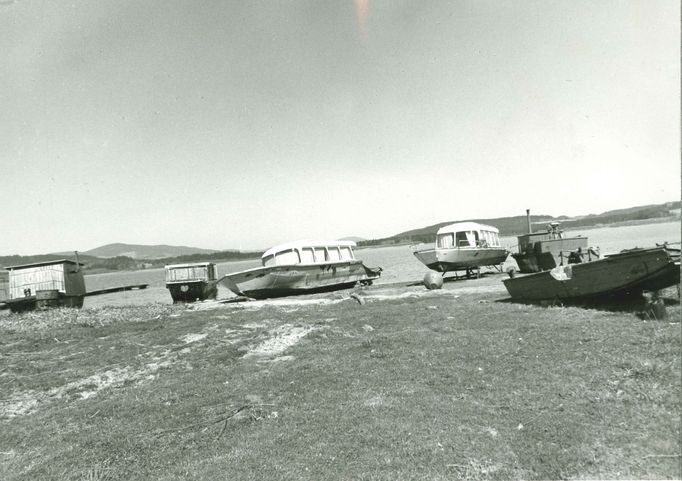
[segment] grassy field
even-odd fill
[[[0,317],[0,479],[112,479],[312,479],[603,479],[680,478],[680,309],[676,292],[671,294],[667,320],[642,319],[634,313],[572,307],[530,306],[501,301],[507,297],[499,275],[447,283],[441,291],[428,291],[418,286],[369,287],[350,299],[350,291],[276,301],[227,304],[204,303],[188,308],[163,305],[85,310],[61,310]]]

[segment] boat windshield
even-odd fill
[[[275,254],[275,261],[276,265],[287,265],[298,264],[300,263],[300,259],[299,255],[297,251],[293,249],[282,251]]]
[[[326,255],[325,248],[323,247],[315,247],[314,250],[315,262],[324,262],[326,259]]]
[[[456,233],[456,242],[458,247],[466,247],[477,246],[479,239],[479,233],[476,231],[462,231]]]
[[[262,263],[264,267],[270,267],[275,265],[274,255],[270,255],[266,257],[265,256],[262,260]]]
[[[166,268],[166,282],[174,282],[196,280],[215,280],[215,275],[213,266],[189,266],[174,268]]]
[[[269,267],[285,265],[310,264],[315,264],[340,261],[346,261],[355,259],[351,246],[310,246],[308,247],[296,247],[282,250],[271,255],[266,256],[262,258],[262,266]]]
[[[340,256],[339,249],[336,247],[328,247],[327,249],[328,255],[328,259],[331,261],[336,261],[340,260]]]
[[[437,237],[437,247],[440,248],[450,248],[454,246],[454,234],[452,233],[447,233],[445,234],[439,234]]]
[[[313,253],[313,248],[302,248],[301,251],[301,262],[305,264],[315,263],[314,251]]]
[[[478,241],[478,245],[484,247],[499,247],[499,237],[497,233],[489,231],[482,231],[480,232],[482,239]]]

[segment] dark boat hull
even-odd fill
[[[166,286],[170,293],[174,303],[186,303],[210,299],[215,299],[217,295],[217,287],[215,282],[201,281],[194,281],[190,282],[167,283]]]
[[[525,300],[586,299],[610,296],[638,296],[644,291],[655,291],[680,283],[680,266],[663,247],[657,248],[632,250],[587,263],[559,266],[551,270],[503,280],[504,284],[512,298]]]
[[[65,295],[59,291],[53,290],[48,290],[44,291],[37,291],[35,295],[21,298],[12,299],[5,301],[6,305],[14,313],[53,308],[82,308],[84,299],[84,296]]]
[[[263,289],[245,290],[243,292],[247,297],[258,300],[273,298],[292,296],[321,293],[353,288],[357,284],[357,280],[352,282],[342,283],[326,286],[306,288],[273,288]]]

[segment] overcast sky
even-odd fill
[[[0,177],[4,186],[0,255],[86,250],[112,242],[189,245],[198,247],[258,249],[298,238],[379,237],[443,221],[522,215],[528,207],[535,213],[575,215],[680,199],[680,8],[678,0],[606,1],[364,0],[256,1],[0,0]]]

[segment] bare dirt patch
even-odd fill
[[[187,344],[196,342],[201,340],[207,337],[208,333],[191,333],[186,335],[181,338],[182,341]]]
[[[61,399],[68,396],[74,397],[78,399],[88,399],[96,395],[105,388],[120,386],[127,382],[140,382],[153,378],[155,373],[162,367],[170,365],[170,361],[164,361],[147,364],[142,369],[134,370],[128,367],[109,369],[46,391],[38,391],[32,390],[16,393],[9,399],[0,401],[0,417],[11,418],[30,414],[39,408],[40,404]]]
[[[249,349],[244,357],[260,356],[267,357],[273,357],[279,355],[287,349],[295,344],[302,338],[310,332],[317,329],[312,326],[294,326],[290,324],[284,324],[277,327],[269,332],[270,337],[259,344]]]

